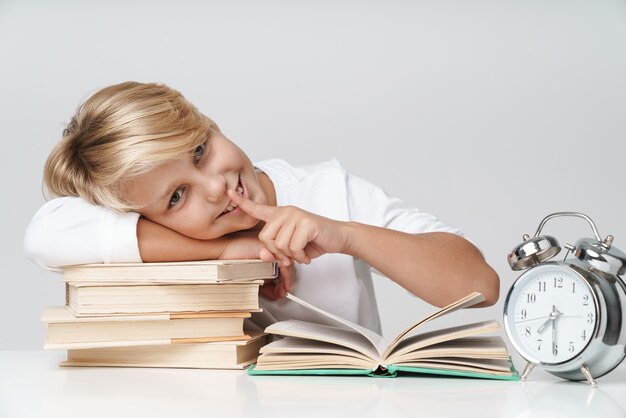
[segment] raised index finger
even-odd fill
[[[235,204],[239,207],[245,212],[255,218],[267,222],[274,213],[276,208],[268,205],[258,203],[251,200],[232,190],[228,190],[228,195]]]

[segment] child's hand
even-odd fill
[[[295,268],[293,264],[279,267],[279,276],[273,280],[266,280],[264,285],[261,286],[259,293],[266,298],[272,300],[276,300],[285,297],[286,293],[291,290],[291,288],[293,281],[293,277],[295,273]]]
[[[326,253],[340,253],[345,252],[348,246],[348,234],[344,223],[317,215],[292,206],[277,207],[260,204],[248,199],[233,191],[229,191],[229,197],[244,211],[255,218],[264,221],[265,225],[258,235],[259,239],[269,253],[259,253],[260,258],[268,260],[272,257],[280,261],[282,266],[288,266],[294,260],[300,263],[309,264],[311,260]]]
[[[257,231],[241,231],[224,236],[228,241],[219,259],[253,259],[260,258],[266,261],[277,261],[269,251],[267,251],[257,236]],[[279,266],[279,276],[273,280],[266,280],[260,289],[260,294],[265,297],[271,300],[276,300],[285,296],[285,294],[291,290],[295,271],[293,265],[286,265],[282,262]]]

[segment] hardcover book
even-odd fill
[[[158,345],[197,342],[207,342],[250,339],[244,332],[243,327],[244,320],[252,315],[248,312],[187,313],[126,316],[92,317],[77,318],[64,306],[46,308],[41,319],[48,325],[44,349],[73,349],[103,347],[147,345]]]
[[[241,369],[245,368],[256,360],[259,350],[266,342],[266,335],[262,333],[254,333],[250,339],[242,341],[179,344],[146,346],[114,347],[105,348],[73,349],[67,351],[67,361],[61,362],[60,366],[95,366],[118,367],[196,368],[219,369]]]
[[[99,282],[110,283],[117,282],[142,284],[167,283],[173,284],[196,283],[217,283],[239,281],[250,281],[260,279],[271,279],[277,277],[278,272],[276,263],[257,260],[207,260],[203,261],[173,262],[139,263],[118,263],[77,265],[64,267],[64,277],[66,282]]]
[[[437,311],[409,327],[391,341],[386,341],[379,335],[368,329],[315,307],[292,295],[288,298],[316,312],[334,325],[320,324],[295,320],[277,322],[266,329],[267,333],[282,337],[262,348],[256,365],[248,369],[250,375],[284,374],[363,375],[392,377],[402,373],[447,375],[508,380],[518,380],[518,374],[512,364],[504,342],[499,335],[487,335],[499,330],[499,324],[492,320],[418,333],[413,333],[420,327],[446,314],[480,303],[485,298],[479,293],[473,293]]]
[[[66,283],[66,305],[76,317],[93,316],[128,315],[151,313],[182,312],[217,311],[259,311],[258,297],[259,287],[264,281],[258,280],[253,282],[246,282],[203,284],[171,284],[131,285],[124,283],[109,284],[95,283]]]

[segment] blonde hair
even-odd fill
[[[57,196],[79,196],[92,203],[102,205],[117,211],[126,211],[136,209],[125,199],[122,187],[123,181],[146,172],[158,164],[192,151],[204,142],[211,129],[220,130],[214,122],[202,114],[177,91],[162,84],[148,84],[133,82],[126,82],[101,89],[82,104],[63,132],[63,137],[50,154],[44,167],[44,193],[46,197]]]

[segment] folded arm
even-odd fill
[[[248,245],[237,246],[239,251],[233,252],[235,237],[224,237],[213,240],[199,240],[188,237],[148,220],[133,212],[125,213],[115,212],[102,206],[91,204],[78,197],[62,197],[50,201],[43,205],[32,219],[25,233],[24,248],[26,255],[35,262],[49,269],[56,269],[68,265],[93,263],[178,261],[226,258],[227,255],[233,258],[258,258],[260,245],[254,246],[252,237],[240,237],[242,241]]]
[[[182,261],[216,259],[255,259],[264,254],[263,247],[257,237],[258,231],[245,231],[211,240],[197,240],[181,234],[140,216],[136,213],[119,213],[98,205],[93,205],[78,197],[64,197],[49,201],[34,215],[26,231],[24,241],[24,249],[27,257],[48,270],[61,271],[63,266],[93,263]],[[280,266],[279,283],[271,283],[262,287],[260,293],[267,298],[274,299],[284,296],[291,286],[294,273],[293,266]],[[263,258],[269,261],[274,259],[270,256]]]

